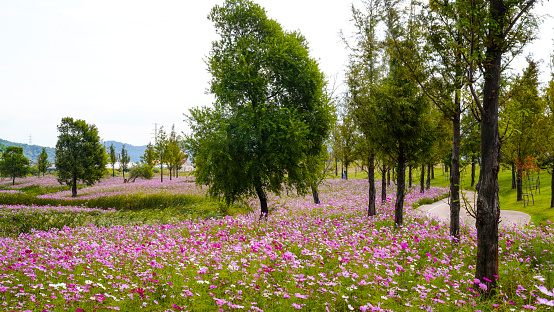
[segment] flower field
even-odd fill
[[[452,244],[447,225],[420,215],[413,207],[426,198],[441,198],[447,193],[447,189],[433,188],[423,195],[413,189],[406,195],[405,228],[395,230],[393,219],[394,194],[391,188],[387,202],[378,205],[378,216],[367,218],[367,180],[329,180],[321,189],[322,205],[314,205],[310,196],[285,195],[270,198],[271,215],[267,221],[259,221],[257,213],[150,224],[139,222],[108,226],[86,225],[39,231],[32,230],[25,234],[0,238],[0,309],[8,311],[286,311],[513,311],[530,310],[545,311],[552,306],[554,246],[552,224],[530,225],[524,228],[502,227],[500,231],[501,260],[498,292],[491,300],[481,299],[475,287],[487,287],[474,277],[476,231],[467,225],[462,226],[461,243]],[[82,196],[110,196],[113,192],[139,194],[154,192],[168,196],[188,192],[196,197],[206,190],[184,180],[153,182],[118,184],[109,182],[80,190]],[[0,218],[7,219],[26,214],[39,214],[45,218],[83,214],[111,214],[113,210],[65,206],[0,206]],[[250,205],[256,211],[257,200],[251,199]],[[65,197],[62,193],[52,193],[58,198]]]
[[[116,196],[156,194],[163,193],[167,195],[184,193],[198,195],[206,192],[200,188],[195,186],[194,181],[189,177],[175,178],[171,180],[167,179],[162,183],[156,179],[148,180],[137,179],[134,183],[122,183],[122,177],[105,179],[93,186],[81,189],[78,193],[79,199],[93,199],[103,197]],[[71,199],[71,189],[54,193],[45,194],[37,197],[43,198],[60,199]]]

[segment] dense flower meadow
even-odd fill
[[[60,185],[56,177],[51,175],[44,176],[46,177],[29,176],[22,178],[17,178],[15,181],[16,185],[12,185],[12,180],[8,178],[9,179],[0,179],[0,187],[8,187],[12,189],[19,189],[30,186],[53,187],[61,186]]]
[[[122,183],[123,179],[119,177],[104,179],[100,182],[90,187],[85,188],[78,190],[78,199],[90,199],[113,196],[144,195],[162,193],[169,195],[184,193],[195,195],[204,194],[205,190],[196,186],[191,176],[183,176],[185,177],[174,178],[171,180],[167,179],[162,183],[156,179],[147,180],[139,179],[131,183]],[[67,190],[38,196],[41,198],[60,199],[71,199],[72,194],[71,190]]]
[[[367,182],[360,180],[331,180],[321,189],[322,205],[314,205],[310,196],[283,195],[270,198],[271,214],[267,221],[260,221],[257,213],[155,225],[135,224],[107,227],[85,226],[46,231],[37,231],[10,238],[0,238],[0,307],[7,311],[232,311],[351,311],[498,311],[545,310],[554,305],[553,242],[553,226],[531,224],[524,228],[502,226],[500,233],[501,259],[498,293],[492,300],[482,300],[477,289],[486,285],[474,277],[476,234],[471,226],[462,225],[461,243],[452,244],[447,225],[421,215],[412,207],[424,198],[439,198],[445,196],[447,189],[433,188],[423,195],[413,189],[406,195],[405,228],[395,230],[393,219],[394,193],[389,190],[389,198],[378,206],[378,216],[367,217]],[[25,209],[48,210],[56,207],[5,207],[2,211]],[[109,192],[100,188],[98,193]]]

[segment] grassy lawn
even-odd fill
[[[534,198],[535,203],[525,207],[522,201],[518,202],[516,190],[511,188],[511,170],[507,168],[501,170],[499,174],[499,192],[500,208],[503,210],[511,210],[524,212],[530,215],[532,222],[539,223],[543,223],[547,221],[554,222],[554,208],[550,208],[551,195],[551,180],[550,176],[546,170],[542,170],[540,174],[541,183],[540,194],[535,191]],[[471,169],[469,165],[462,177],[462,188],[468,190],[476,190],[471,185]],[[436,177],[431,184],[433,186],[448,186],[449,182],[444,173],[435,171]],[[479,168],[476,169],[476,182],[479,176]]]
[[[554,208],[550,208],[551,194],[551,178],[546,170],[542,170],[540,174],[540,183],[541,181],[540,193],[534,192],[534,204],[524,206],[522,201],[518,202],[517,197],[516,190],[511,188],[511,171],[508,167],[500,170],[499,177],[499,194],[500,206],[502,210],[511,210],[524,212],[530,215],[533,223],[543,223],[547,221],[554,222]],[[437,166],[435,169],[435,179],[432,180],[430,185],[440,187],[449,187],[448,173],[444,173],[441,167]],[[462,173],[461,180],[462,188],[466,190],[476,190],[471,185],[471,167],[468,165]],[[349,179],[367,179],[367,173],[362,171],[358,168],[351,166],[348,171],[348,175]],[[420,177],[420,170],[416,169],[412,170],[413,178],[412,183],[418,186]],[[340,177],[340,163],[338,164],[339,177],[335,176],[334,169],[328,176],[328,178],[336,178]],[[381,176],[379,170],[375,170],[375,178],[380,180]],[[476,170],[475,184],[479,176],[479,166]],[[405,177],[408,178],[408,172]]]

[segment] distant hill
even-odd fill
[[[43,146],[24,144],[26,143],[17,143],[1,139],[0,140],[0,144],[6,147],[11,146],[16,146],[23,147],[24,152],[24,156],[33,161],[36,162],[37,159],[42,150]],[[126,150],[127,150],[132,162],[138,162],[146,149],[146,146],[134,146],[126,143]],[[123,143],[115,141],[105,141],[104,144],[107,150],[109,146],[113,143],[117,153],[120,154]],[[55,148],[51,147],[45,147],[48,155],[48,161],[54,164],[55,152]]]
[[[140,157],[144,155],[144,151],[146,150],[146,146],[134,146],[129,144],[125,144],[125,149],[127,150],[132,162],[136,162],[140,161]],[[105,141],[104,143],[106,150],[106,152],[109,152],[109,146],[113,143],[115,149],[117,154],[120,154],[123,143],[115,141]]]
[[[0,139],[0,144],[6,147],[11,146],[15,146],[22,147],[25,158],[26,157],[31,161],[36,162],[39,155],[42,151],[43,146],[24,144],[26,143],[19,143],[11,142],[6,140]],[[55,152],[55,148],[49,147],[45,147],[48,155],[48,161],[52,163],[54,162]]]

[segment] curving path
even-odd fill
[[[446,222],[450,222],[450,207],[448,203],[449,199],[447,198],[431,204],[421,206],[417,209],[421,213],[431,217],[436,217],[442,221]],[[528,224],[531,219],[530,215],[519,211],[501,210],[500,213],[501,225],[506,225],[510,226],[513,225],[522,226]],[[475,219],[467,214],[467,213],[462,200],[462,206],[460,212],[460,221],[463,223],[475,228]],[[468,202],[468,204],[474,207],[475,199],[475,192],[465,191],[463,192]]]

